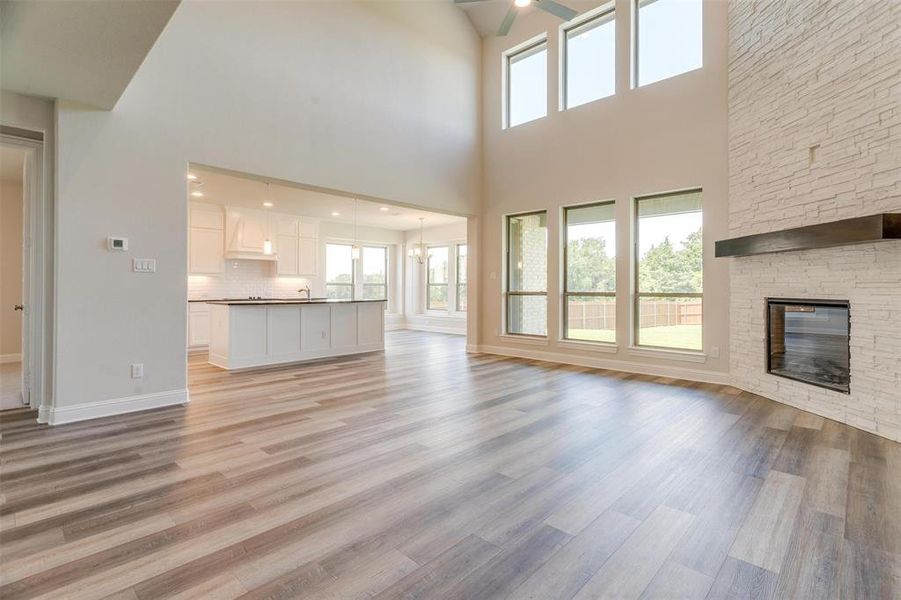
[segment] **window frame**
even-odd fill
[[[384,288],[384,297],[377,299],[386,302],[389,300],[389,246],[377,244],[361,244],[360,275],[361,279],[360,284],[360,299],[364,298],[366,287],[380,287]],[[367,248],[372,249],[378,249],[383,251],[384,261],[384,283],[380,284],[365,283],[365,270],[366,266],[365,259],[365,251]]]
[[[513,218],[544,214],[547,221],[548,213],[546,209],[535,210],[504,215],[504,267],[503,322],[504,335],[541,340],[548,340],[548,335],[529,334],[510,331],[509,307],[511,297],[543,296],[546,300],[546,312],[547,310],[547,281],[544,291],[523,291],[511,290],[510,284],[511,270],[510,261],[511,257],[510,248],[510,223]],[[547,331],[547,312],[545,318],[546,323],[545,327]],[[547,271],[547,260],[545,267]]]
[[[451,243],[437,243],[426,246],[425,275],[425,310],[428,311],[445,313],[450,312],[451,307],[449,294],[450,286]],[[430,250],[434,248],[444,248],[447,252],[446,260],[447,262],[447,281],[444,283],[437,283],[433,284],[430,279],[430,269],[429,262],[431,257]],[[432,287],[442,287],[446,288],[446,298],[447,305],[443,308],[433,308],[431,305],[431,296],[430,292]]]
[[[639,52],[640,32],[640,25],[639,12],[643,0],[632,0],[631,3],[630,19],[631,23],[631,67],[630,71],[631,81],[631,88],[636,89],[664,81],[704,68],[704,35],[705,31],[704,20],[704,1],[700,0],[702,13],[701,20],[701,64],[696,68],[686,71],[652,82],[641,85],[639,77],[639,68],[640,56]],[[644,0],[645,5],[652,4],[660,0]]]
[[[616,227],[616,217],[615,212],[616,200],[602,200],[600,201],[562,207],[562,232],[561,236],[562,242],[562,283],[561,287],[562,293],[562,312],[561,341],[574,342],[596,345],[616,347],[619,342],[614,328],[614,342],[586,340],[568,337],[569,298],[575,296],[608,297],[617,300],[616,284],[612,292],[570,292],[568,288],[569,284],[568,279],[568,221],[567,214],[569,210],[576,209],[610,205],[614,208],[614,232]],[[618,260],[614,260],[614,283],[616,283],[618,267]]]
[[[703,189],[699,187],[670,191],[633,197],[633,257],[632,282],[633,288],[631,330],[632,339],[631,346],[638,349],[656,350],[669,352],[700,355],[704,353],[703,337],[704,333],[703,292],[688,293],[676,292],[641,292],[639,284],[640,264],[640,247],[639,230],[640,226],[639,213],[639,205],[641,201],[693,193],[702,194],[702,240],[703,238]],[[642,297],[661,298],[700,298],[702,306],[701,329],[701,349],[695,349],[670,346],[660,346],[640,343],[640,301]],[[702,287],[704,265],[702,251]]]
[[[512,126],[510,122],[511,110],[510,111],[511,100],[510,87],[511,79],[510,67],[513,60],[520,57],[524,59],[543,50],[547,53],[546,62],[549,56],[548,34],[544,32],[528,40],[503,52],[501,56],[502,64],[502,129],[509,129],[548,117],[547,100],[545,98],[545,115]],[[545,93],[547,96],[547,82],[545,82]]]
[[[328,292],[329,286],[349,287],[351,292],[350,300],[355,300],[356,298],[356,286],[355,286],[357,271],[355,262],[352,257],[352,243],[338,242],[332,242],[326,241],[325,256],[326,263],[325,266],[325,281],[326,297],[328,297]],[[346,246],[351,248],[351,283],[335,283],[328,280],[328,245],[337,246]]]
[[[610,16],[616,28],[616,11],[615,2],[608,2],[581,14],[572,21],[561,24],[559,28],[559,64],[558,68],[559,76],[559,111],[565,111],[615,96],[617,92],[616,87],[617,68],[616,59],[616,44],[614,48],[614,94],[597,98],[573,107],[568,106],[569,99],[567,90],[569,77],[568,60],[568,51],[569,34],[575,30],[588,29],[591,24]]]
[[[468,265],[466,270],[467,276],[467,280],[461,284],[460,277],[460,271],[461,257],[460,248],[463,247],[467,249],[466,258],[468,261],[468,242],[459,242],[454,244],[455,259],[454,280],[455,293],[454,308],[454,312],[463,313],[467,312],[468,307],[461,309],[460,297],[461,286],[462,284],[464,291],[468,291]]]

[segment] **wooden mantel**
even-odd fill
[[[805,250],[888,240],[901,240],[901,213],[882,213],[772,232],[715,241],[715,257],[745,256],[801,250]]]

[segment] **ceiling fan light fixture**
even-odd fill
[[[522,8],[526,7],[530,5],[532,0],[514,0],[514,3],[516,7]]]

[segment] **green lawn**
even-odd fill
[[[646,328],[641,330],[639,344],[645,346],[653,346],[668,347],[692,350],[701,350],[701,325],[677,325]],[[614,332],[610,330],[590,330],[570,329],[569,334],[570,339],[591,341],[614,342]]]

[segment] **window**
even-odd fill
[[[354,277],[354,268],[352,256],[352,246],[348,244],[330,244],[326,245],[326,294],[328,298],[339,299],[353,299]]]
[[[634,82],[639,87],[702,67],[703,59],[702,0],[635,0],[634,20],[635,46]]]
[[[388,289],[387,280],[387,247],[363,246],[362,251],[362,300],[387,300]]]
[[[547,336],[547,215],[545,211],[534,213],[508,216],[506,220],[507,255],[506,333],[513,334]]]
[[[467,309],[467,244],[458,244],[456,247],[456,310],[464,313]]]
[[[637,345],[693,350],[702,350],[702,305],[703,271],[702,202],[700,190],[640,198],[636,200],[636,254],[635,341]]]
[[[429,247],[427,257],[427,310],[448,310],[448,246]]]
[[[572,108],[595,100],[613,95],[615,91],[615,14],[613,8],[607,10],[564,30],[565,35],[561,36],[563,43],[564,66],[563,71],[563,97],[562,108]]]
[[[616,343],[616,254],[614,202],[606,202],[564,209],[564,339]]]
[[[506,55],[506,127],[513,127],[546,116],[547,112],[547,41],[543,39],[525,48]]]

